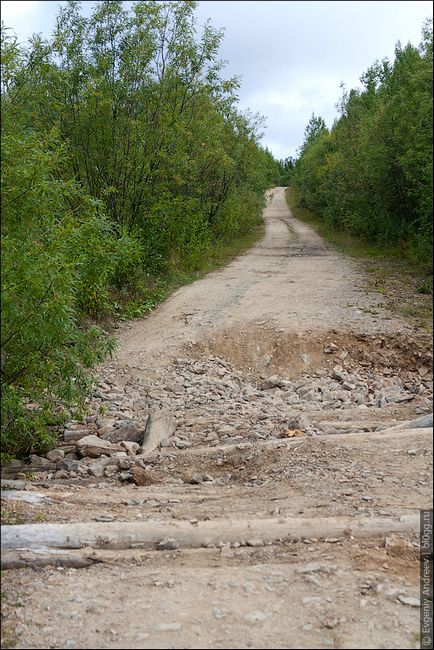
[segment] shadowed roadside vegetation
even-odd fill
[[[433,215],[432,196],[432,54],[433,50],[432,21],[426,21],[423,27],[421,44],[417,47],[410,44],[403,47],[398,43],[393,63],[386,59],[371,66],[361,77],[362,89],[344,90],[339,107],[340,116],[329,131],[321,118],[313,115],[305,131],[305,140],[294,168],[290,174],[290,184],[296,188],[298,205],[311,210],[328,228],[328,232],[337,231],[357,237],[378,249],[394,252],[422,270],[428,275],[432,275],[432,222]]]

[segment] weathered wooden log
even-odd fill
[[[19,550],[2,550],[1,557],[1,569],[13,569],[31,566],[47,566],[77,568],[84,568],[103,561],[102,559],[94,556],[92,550],[74,552],[62,551],[55,549],[32,550],[24,549]]]
[[[377,441],[394,439],[401,436],[414,434],[432,439],[433,435],[433,428],[426,428],[406,429],[400,426],[380,431],[372,431],[366,432],[362,431],[351,433],[326,434],[313,437],[307,436],[288,438],[274,438],[262,441],[258,443],[258,441],[247,440],[242,443],[244,449],[257,449],[260,444],[260,449],[264,451],[273,447],[298,446],[308,442],[318,442],[331,444],[362,441],[368,439]],[[186,450],[179,450],[175,448],[170,448],[170,450],[162,449],[160,453],[164,454],[177,455],[203,454],[229,453],[240,449],[240,442],[223,445],[190,447]]]
[[[84,548],[77,550],[47,549],[37,550],[3,550],[1,557],[1,569],[11,569],[29,567],[58,566],[76,568],[85,568],[97,564],[117,564],[131,561],[136,562],[162,552],[156,549],[148,550],[133,549],[117,550],[105,550]],[[221,549],[209,548],[199,550],[201,554],[215,558],[215,554]],[[197,557],[190,554],[197,553],[198,549],[184,549],[183,563],[189,557]]]
[[[91,522],[67,524],[39,524],[2,526],[2,549],[39,549],[43,548],[70,549],[79,549],[83,547],[102,549],[153,548],[165,537],[173,537],[179,547],[194,548],[212,545],[217,545],[221,542],[239,543],[254,538],[259,538],[265,543],[303,538],[348,537],[361,537],[394,532],[418,533],[419,527],[419,514],[409,514],[398,519],[375,517],[283,518],[274,518],[247,520],[208,520],[192,524],[186,521],[111,522],[107,523]]]
[[[43,472],[52,471],[56,471],[56,463],[48,463],[45,465],[24,465],[20,468],[8,467],[10,466],[6,465],[2,468],[2,476],[6,479],[9,477],[13,477],[19,474],[29,474]]]

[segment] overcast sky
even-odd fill
[[[267,126],[263,142],[277,158],[285,158],[296,153],[303,140],[304,129],[312,112],[321,115],[330,127],[337,113],[335,106],[341,95],[340,84],[344,83],[349,88],[357,86],[362,73],[377,60],[386,57],[392,59],[396,42],[419,44],[423,19],[432,16],[432,3],[424,0],[398,1],[270,1],[207,0],[199,2],[197,14],[200,25],[209,17],[214,27],[226,29],[220,57],[228,60],[227,76],[239,75],[243,78],[240,93],[240,106],[262,114],[266,117]],[[5,0],[1,2],[3,23],[14,29],[20,40],[24,41],[35,32],[50,35],[60,1]],[[94,2],[82,2],[85,14],[89,13]]]

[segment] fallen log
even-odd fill
[[[217,545],[221,542],[242,544],[253,538],[260,538],[264,544],[303,538],[348,537],[361,537],[394,532],[417,533],[419,529],[419,513],[404,515],[398,519],[386,517],[351,517],[307,518],[273,518],[249,520],[213,520],[201,521],[193,524],[187,521],[181,521],[111,522],[107,523],[93,522],[66,524],[38,524],[2,526],[2,549],[8,550],[21,549],[32,550],[52,548],[57,549],[80,549],[84,547],[99,549],[155,548],[164,537],[174,538],[179,548],[194,548]]]
[[[239,450],[258,449],[265,450],[276,447],[289,447],[302,445],[307,442],[318,442],[332,444],[350,442],[354,443],[360,441],[362,445],[364,440],[371,440],[377,441],[393,439],[399,436],[412,435],[425,436],[431,440],[433,436],[433,428],[420,428],[410,429],[399,426],[379,431],[361,431],[350,433],[341,433],[327,434],[315,436],[304,436],[289,438],[275,438],[264,440],[258,443],[258,441],[246,440],[245,442],[231,443],[224,445],[191,447],[185,450],[180,450],[171,448],[168,452],[165,448],[160,451],[161,455],[169,454],[173,456],[183,456],[193,454],[209,454],[228,453]]]
[[[2,478],[7,479],[10,477],[12,478],[18,474],[29,474],[42,472],[55,471],[56,469],[56,463],[48,463],[45,465],[24,465],[20,468],[12,467],[7,466],[9,465],[4,465],[1,472]]]
[[[77,552],[61,551],[57,549],[45,549],[37,550],[22,549],[18,550],[2,550],[1,557],[1,570],[14,569],[35,566],[41,567],[46,566],[77,568],[85,568],[97,563],[104,562],[101,558],[94,556],[94,551]]]
[[[149,550],[132,549],[118,550],[104,550],[84,548],[79,550],[67,551],[52,549],[42,549],[38,551],[28,550],[2,550],[1,569],[12,569],[28,567],[58,567],[85,568],[97,564],[106,564],[111,565],[131,562],[135,563],[153,558],[160,554],[160,550],[153,549]],[[183,566],[189,561],[196,565],[198,552],[202,557],[209,557],[214,560],[220,556],[220,548],[183,549]],[[245,547],[244,552],[256,552],[257,548],[251,548]]]

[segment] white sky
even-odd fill
[[[357,0],[323,1],[310,0],[268,1],[207,0],[198,3],[197,15],[200,26],[208,17],[216,28],[224,27],[226,31],[221,51],[221,57],[228,60],[227,76],[241,75],[240,106],[262,114],[267,118],[267,128],[263,142],[279,159],[295,154],[302,142],[304,130],[312,112],[321,115],[330,127],[337,113],[335,106],[341,95],[340,82],[350,88],[356,86],[362,73],[377,60],[386,57],[392,59],[396,42],[419,44],[423,19],[432,16],[432,3],[424,0],[398,1]],[[23,42],[34,32],[50,35],[60,1],[6,0],[1,2],[3,22],[14,31]],[[84,14],[90,13],[94,1],[82,2]]]

